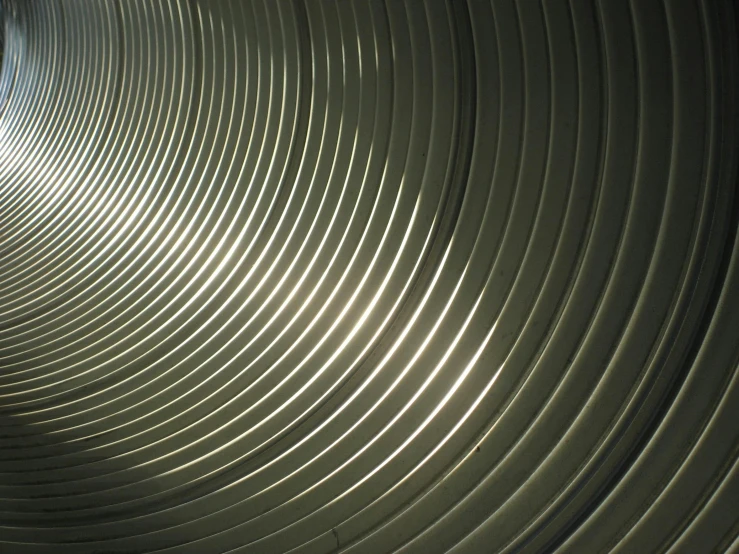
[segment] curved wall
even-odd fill
[[[0,80],[0,551],[9,553],[210,552],[713,552],[739,548],[739,247],[737,240],[737,26],[731,2],[520,1],[334,2],[155,0],[69,2],[5,0],[5,57]]]

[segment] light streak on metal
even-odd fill
[[[727,0],[625,1],[410,0],[317,2],[301,0],[4,0],[3,58],[0,73],[0,553],[171,552],[175,553],[590,552],[687,553],[737,551],[739,526],[739,200],[736,183],[739,157],[739,57],[736,8]]]

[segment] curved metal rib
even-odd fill
[[[0,550],[10,552],[532,552],[713,552],[736,548],[739,528],[739,266],[737,182],[737,24],[731,2],[520,1],[330,2],[165,0],[99,1],[5,0],[5,54],[0,82]]]

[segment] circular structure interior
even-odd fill
[[[739,207],[737,191],[739,76],[736,12],[730,1],[415,1],[5,0],[4,53],[0,85],[0,553],[106,553],[532,552],[705,553],[739,550]]]

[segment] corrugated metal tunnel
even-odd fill
[[[737,196],[739,56],[735,7],[723,0],[467,0],[403,1],[5,0],[0,105],[0,553],[442,553],[698,553],[739,551],[739,205]]]

